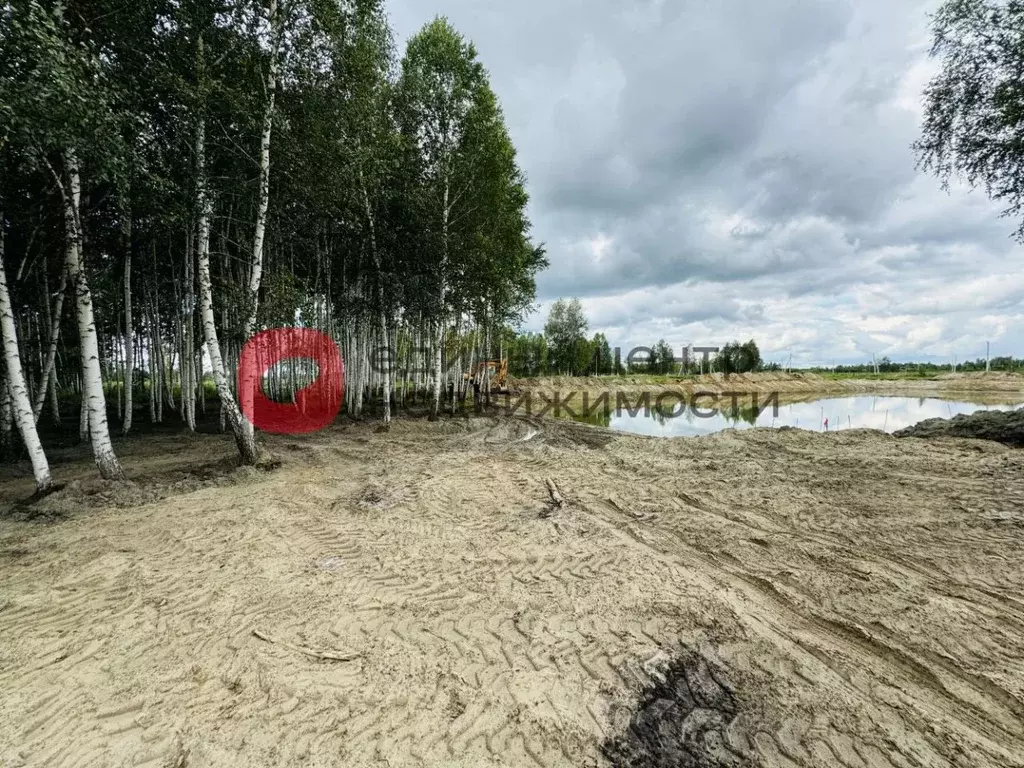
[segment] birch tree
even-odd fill
[[[253,241],[252,258],[248,286],[250,307],[244,326],[244,335],[247,339],[253,332],[257,320],[260,286],[262,281],[264,249],[270,194],[271,139],[275,113],[275,106],[280,66],[280,49],[284,35],[285,13],[278,0],[269,0],[267,12],[268,28],[268,69],[264,84],[266,95],[266,104],[263,116],[260,139],[258,204]]]
[[[446,377],[463,381],[456,351],[480,359],[502,353],[500,328],[529,310],[543,256],[529,241],[525,187],[497,100],[471,44],[440,18],[412,38],[400,68],[382,0],[336,3],[317,0],[136,0],[90,0],[66,15],[42,0],[7,0],[0,13],[0,128],[13,150],[1,153],[2,172],[20,192],[10,199],[8,262],[20,265],[9,273],[22,368],[37,418],[49,390],[80,412],[81,432],[109,477],[119,473],[109,440],[103,387],[124,383],[122,430],[133,429],[135,395],[148,386],[149,419],[198,428],[205,411],[202,347],[210,358],[220,403],[244,461],[254,461],[257,448],[243,402],[259,380],[235,388],[234,364],[249,333],[261,325],[319,327],[339,342],[346,365],[345,408],[354,416],[373,413],[389,422],[397,408],[427,403],[437,419]],[[310,365],[289,363],[270,372],[268,395],[287,401],[302,387]]]
[[[403,63],[399,88],[402,129],[412,152],[420,186],[419,194],[430,229],[420,248],[430,254],[436,295],[433,313],[435,340],[432,375],[433,387],[430,419],[437,420],[440,409],[443,352],[446,323],[449,317],[449,291],[451,274],[459,271],[458,252],[454,246],[452,226],[458,211],[468,204],[468,179],[456,175],[460,159],[457,155],[474,99],[478,97],[485,82],[484,68],[476,59],[476,49],[458,34],[444,18],[437,18],[411,39]],[[464,169],[472,164],[462,163]]]
[[[4,213],[0,208],[0,336],[2,340],[6,375],[5,385],[13,412],[14,420],[27,450],[32,465],[37,495],[51,489],[52,481],[49,465],[39,438],[22,368],[18,338],[16,334],[13,309],[8,288],[4,263],[5,249]]]
[[[228,383],[215,323],[210,272],[209,248],[212,207],[206,186],[205,169],[205,121],[201,116],[198,121],[196,147],[198,188],[197,203],[199,211],[198,254],[198,269],[201,321],[215,383],[242,460],[242,464],[255,465],[259,457],[252,425],[241,412]],[[200,37],[200,51],[203,44]]]
[[[27,162],[45,166],[59,192],[63,216],[68,282],[74,292],[79,339],[83,400],[88,412],[89,437],[97,465],[103,478],[117,479],[123,476],[110,440],[94,309],[84,262],[81,213],[81,171],[78,147],[87,145],[99,168],[116,156],[116,141],[111,137],[109,108],[101,59],[90,46],[74,40],[76,33],[58,8],[50,12],[32,0],[9,5],[8,28],[1,56],[4,75],[0,100],[8,104],[3,127],[20,147]]]
[[[81,199],[81,181],[77,153],[73,148],[66,148],[63,155],[66,181],[54,170],[54,178],[59,188],[64,209],[66,236],[68,240],[66,270],[75,298],[76,319],[78,328],[83,387],[83,401],[88,413],[88,428],[94,459],[102,477],[106,479],[122,479],[123,473],[111,442],[108,426],[99,347],[92,296],[85,270],[82,252],[83,245],[80,213]]]
[[[1004,215],[1019,220],[1016,237],[1024,243],[1024,64],[1024,3],[1014,0],[945,0],[934,15],[932,56],[939,60],[940,68],[923,93],[925,111],[921,137],[914,145],[921,167],[937,175],[947,187],[952,178],[961,178],[973,187],[978,187],[1005,206]]]

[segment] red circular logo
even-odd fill
[[[240,357],[238,371],[238,388],[241,410],[254,426],[267,432],[283,434],[303,434],[323,429],[332,423],[341,407],[344,382],[344,366],[338,346],[330,336],[317,330],[297,328],[264,330],[250,338],[243,348]],[[318,365],[318,376],[312,383],[295,393],[294,403],[275,402],[264,393],[262,385],[263,378],[274,365],[290,358],[310,359]]]

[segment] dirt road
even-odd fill
[[[668,765],[721,766],[1024,766],[1024,453],[991,442],[900,440],[873,432],[732,431],[701,439],[659,440],[617,435],[566,422],[483,419],[442,423],[398,422],[388,435],[354,424],[308,438],[270,442],[283,464],[272,472],[228,471],[231,441],[217,437],[149,439],[121,447],[136,488],[103,486],[85,461],[58,464],[58,476],[84,478],[36,509],[66,516],[29,519],[16,509],[0,519],[0,766],[305,766]],[[0,483],[7,501],[31,491],[29,479]]]

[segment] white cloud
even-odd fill
[[[982,356],[989,339],[996,354],[1023,352],[1024,250],[1009,238],[1017,224],[999,217],[999,206],[959,185],[946,194],[935,179],[918,173],[910,146],[919,131],[923,88],[937,67],[928,57],[929,20],[938,0],[798,0],[782,5],[729,0],[705,3],[522,0],[512,4],[482,4],[474,0],[441,0],[434,5],[476,43],[502,103],[530,185],[535,239],[546,242],[552,267],[538,278],[540,311],[527,326],[538,330],[553,299],[575,294],[582,298],[593,328],[624,348],[664,338],[678,348],[688,342],[713,345],[754,337],[770,359],[805,364],[869,360],[872,354],[908,359]],[[392,15],[401,39],[428,20],[413,0],[391,0]]]

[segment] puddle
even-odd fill
[[[749,398],[739,399],[736,409],[728,398],[717,404],[707,399],[685,405],[672,400],[665,401],[660,409],[654,406],[632,413],[625,408],[617,412],[600,409],[588,415],[579,415],[575,420],[634,434],[669,437],[706,435],[732,428],[739,429],[792,427],[816,431],[856,429],[874,429],[892,433],[928,419],[939,418],[949,419],[961,414],[969,414],[979,411],[1013,410],[1020,405],[1012,403],[996,405],[938,399],[891,396],[854,396],[822,399],[806,402],[764,407],[759,411],[751,407]]]

